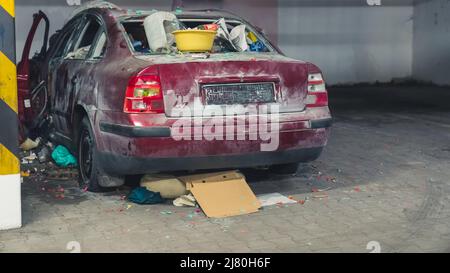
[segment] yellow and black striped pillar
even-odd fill
[[[15,7],[14,0],[0,0],[0,229],[16,228],[21,226],[20,167],[20,162],[18,156],[18,107],[15,46]]]

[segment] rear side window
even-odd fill
[[[148,43],[144,27],[142,22],[132,22],[130,23],[124,23],[123,25],[125,29],[127,35],[132,46],[134,51],[142,53],[150,53],[149,43]]]
[[[86,27],[78,45],[78,48],[86,47],[90,47],[93,43],[97,34],[98,30],[100,29],[100,25],[98,21],[96,20],[91,20],[87,26]]]
[[[97,20],[93,18],[93,19],[89,20],[83,29],[80,36],[78,40],[74,45],[75,45],[71,51],[66,58],[73,59],[78,59],[85,60],[88,55],[90,51],[96,40],[96,38],[101,28],[100,24]]]
[[[74,37],[76,33],[81,20],[81,18],[78,18],[66,28],[62,30],[62,32],[57,36],[57,43],[55,52],[53,56],[53,58],[59,58],[65,56],[66,49],[69,47],[69,43],[73,37]],[[53,37],[49,39],[54,39]]]
[[[103,30],[99,35],[97,41],[97,42],[93,50],[92,58],[95,59],[99,59],[103,57],[106,50],[106,46],[107,38],[106,34]]]
[[[62,34],[62,38],[59,44],[58,43],[58,48],[56,50],[54,57],[55,58],[63,57],[64,52],[70,37],[70,33],[67,32]]]

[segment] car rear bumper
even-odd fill
[[[147,158],[133,157],[103,152],[99,152],[99,160],[105,172],[113,174],[122,175],[143,174],[157,172],[185,170],[198,170],[209,169],[232,168],[241,168],[290,163],[295,162],[305,162],[312,161],[318,158],[322,151],[323,147],[308,148],[269,152],[261,152],[249,154],[227,155],[220,155],[196,157],[170,158]]]
[[[126,175],[179,170],[192,170],[226,168],[240,168],[311,161],[317,158],[327,143],[332,123],[329,109],[325,107],[308,110],[304,112],[284,114],[280,115],[279,128],[274,131],[270,128],[271,134],[259,128],[256,134],[247,126],[237,131],[232,125],[230,132],[228,127],[224,127],[223,132],[219,133],[222,138],[210,138],[209,131],[200,126],[195,126],[195,123],[187,123],[193,127],[185,127],[188,131],[187,138],[180,139],[179,130],[173,125],[178,119],[169,119],[164,116],[129,115],[107,112],[100,112],[95,123],[96,142],[101,166],[105,171],[111,174]],[[244,132],[244,138],[240,138],[239,132]],[[200,138],[196,137],[199,130]]]
[[[104,122],[100,122],[100,130],[103,132],[129,137],[171,137],[171,131],[170,127],[138,127],[134,126],[113,124]],[[328,128],[332,126],[333,120],[332,118],[326,118],[324,119],[314,120],[310,121],[310,128],[313,129]]]

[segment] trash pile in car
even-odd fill
[[[145,35],[128,32],[130,43],[135,51],[139,53],[154,54],[212,53],[251,52],[265,52],[269,51],[256,32],[249,29],[250,27],[236,20],[228,20],[221,18],[215,21],[208,19],[196,21],[187,21],[181,16],[177,17],[177,12],[172,12],[159,11],[148,14],[139,27],[145,28]]]
[[[209,52],[213,53],[224,52],[243,52],[250,51],[255,52],[268,51],[264,44],[260,41],[255,33],[247,29],[247,25],[243,24],[235,26],[229,32],[229,26],[224,18],[208,24],[201,24],[194,28],[189,28],[181,21],[177,17],[173,12],[156,12],[145,18],[144,25],[151,52],[160,53],[187,52]],[[208,39],[205,35],[212,35],[210,45],[200,44]],[[190,44],[187,47],[183,44]]]

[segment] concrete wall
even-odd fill
[[[413,68],[413,77],[420,80],[431,81],[437,84],[450,84],[450,1],[446,0],[432,0],[430,1],[421,1],[417,3],[414,9],[414,17]]]
[[[50,33],[54,33],[71,13],[72,9],[67,6],[64,1],[59,1],[63,4],[43,4],[37,5],[25,0],[16,0],[16,44],[17,62],[19,62],[22,56],[22,53],[27,36],[33,21],[32,15],[42,9],[48,16],[50,20],[50,27],[51,25]],[[44,30],[40,28],[37,32],[36,39],[33,43],[31,54],[39,50],[42,45],[43,35]]]
[[[413,25],[412,21],[413,7],[409,1],[400,1],[396,3],[386,1],[382,1],[382,6],[369,6],[363,1],[327,1],[321,0],[309,1],[279,0],[279,46],[287,55],[315,63],[323,70],[328,83],[347,83],[385,81],[389,81],[394,77],[409,77],[412,72],[412,51]]]
[[[205,8],[221,8],[230,10],[248,19],[253,23],[265,29],[270,38],[275,41],[288,56],[313,62],[323,70],[329,83],[346,83],[386,81],[399,77],[407,77],[413,75],[413,23],[412,19],[414,11],[412,0],[382,0],[382,6],[374,7],[368,6],[365,0],[252,0],[246,1],[224,0],[183,0],[186,9]],[[61,27],[73,8],[68,6],[66,0],[37,0],[32,2],[27,0],[16,0],[17,8],[16,30],[17,34],[17,55],[20,59],[22,49],[32,21],[32,14],[40,8],[50,16],[52,32]],[[151,8],[167,10],[171,8],[172,0],[136,0],[132,1],[120,0],[110,0],[115,4],[132,8]],[[37,40],[35,50],[41,45]]]

